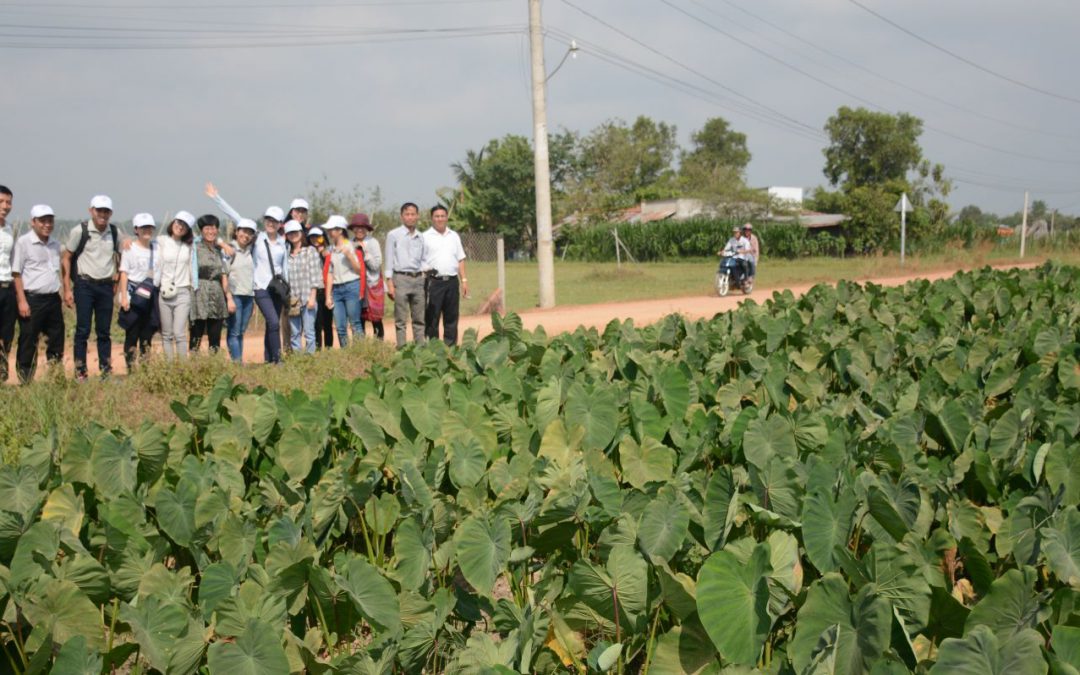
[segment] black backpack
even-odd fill
[[[78,274],[77,262],[90,238],[88,221],[84,221],[79,225],[81,228],[81,237],[76,249],[72,254],[72,274]],[[114,262],[118,261],[120,254],[118,230],[114,224],[108,223],[113,240],[114,254]]]

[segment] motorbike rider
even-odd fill
[[[750,253],[750,242],[743,234],[742,229],[737,225],[733,227],[732,236],[727,242],[724,247],[718,254],[724,258],[730,258],[735,261],[736,268],[740,282],[747,276],[748,257]]]

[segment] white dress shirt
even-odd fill
[[[460,261],[466,258],[459,235],[448,227],[441,234],[432,226],[424,232],[424,256],[422,267],[423,271],[432,270],[439,276],[457,276]]]

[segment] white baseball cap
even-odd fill
[[[151,214],[143,212],[136,214],[133,218],[133,228],[148,227],[155,227],[155,220]]]
[[[113,210],[113,204],[111,198],[105,195],[98,195],[93,197],[90,204],[91,208],[98,209],[104,209]]]
[[[189,212],[181,210],[174,216],[174,220],[179,220],[187,224],[189,228],[193,228],[196,221],[194,215]]]
[[[31,213],[31,218],[36,219],[48,216],[55,216],[53,209],[50,206],[42,204],[32,206]]]
[[[271,218],[279,222],[283,222],[285,218],[285,214],[281,208],[277,206],[269,206],[264,213],[264,218],[267,217]]]
[[[310,206],[307,200],[301,198],[297,198],[292,200],[290,204],[289,210],[298,209],[310,210]]]
[[[257,231],[257,225],[252,219],[242,218],[237,222],[236,229],[247,229],[253,231]]]
[[[324,234],[323,230],[318,227],[312,227],[308,232],[307,237],[319,236],[323,236]]]
[[[302,228],[301,224],[295,220],[290,220],[285,224],[284,228],[284,232],[286,235],[295,232],[301,232]]]
[[[331,215],[323,226],[323,229],[327,230],[336,229],[346,229],[347,220],[343,216],[337,215]]]

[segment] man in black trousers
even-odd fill
[[[6,218],[12,209],[13,201],[12,190],[0,184],[0,384],[5,383],[8,378],[10,349],[14,338],[14,330],[18,313],[11,268],[14,240],[11,230],[7,225]]]
[[[443,205],[437,205],[431,209],[432,227],[424,233],[424,258],[422,266],[426,276],[426,291],[425,332],[428,339],[439,339],[439,320],[441,315],[443,322],[443,338],[447,345],[456,345],[458,336],[459,295],[467,295],[467,279],[465,275],[465,255],[459,235],[448,227],[448,211]]]
[[[18,307],[20,332],[16,357],[16,368],[20,381],[25,384],[33,379],[37,358],[39,338],[43,333],[47,338],[46,355],[50,363],[59,363],[63,356],[65,333],[60,291],[61,245],[51,237],[54,226],[54,212],[48,205],[35,205],[31,211],[31,231],[22,234],[13,247],[12,270]]]

